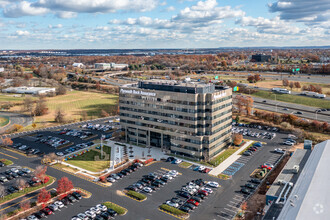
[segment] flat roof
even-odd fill
[[[330,139],[316,145],[315,146],[308,160],[293,189],[278,218],[280,220],[294,219],[307,220],[329,219],[330,213],[330,174],[329,170],[330,160]]]
[[[296,175],[293,171],[294,166],[297,165],[299,166],[300,173],[307,160],[309,155],[308,150],[302,149],[297,149],[293,154],[284,167],[281,172],[277,177],[273,184],[269,189],[266,194],[267,196],[271,196],[278,197],[280,193],[284,186],[283,184],[279,184],[279,181],[291,182],[294,183],[297,181],[299,172]]]

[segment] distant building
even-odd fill
[[[82,63],[73,63],[72,67],[73,65],[73,67],[82,68],[84,67],[84,64]]]
[[[260,54],[255,54],[257,55],[252,55],[252,60],[256,62],[269,62],[271,60],[271,56],[270,55]]]
[[[2,67],[0,67],[0,72],[4,72],[4,68]]]
[[[102,70],[111,69],[111,64],[109,63],[95,63],[94,66],[95,69],[101,69]]]
[[[8,87],[10,88],[3,89],[2,92],[7,93],[25,94],[39,95],[43,95],[51,93],[55,93],[56,91],[56,89],[55,88],[41,87]]]
[[[128,64],[119,64],[111,63],[111,68],[119,70],[123,69],[128,68]]]

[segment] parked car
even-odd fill
[[[200,203],[195,200],[191,199],[190,199],[186,202],[192,204],[195,206],[198,206],[199,204]]]
[[[246,189],[247,188],[242,188],[241,191],[243,194],[250,194],[250,190]]]
[[[218,188],[219,186],[219,184],[217,182],[211,181],[207,183],[207,185],[214,188]]]
[[[286,151],[280,148],[276,148],[274,151],[275,153],[284,154],[285,152]]]
[[[171,201],[166,201],[166,204],[173,207],[178,208],[179,206],[179,204],[177,203],[175,203]]]
[[[256,187],[256,185],[250,183],[246,183],[248,184],[245,184],[245,188],[246,187],[250,189],[255,189]]]
[[[260,184],[261,182],[261,180],[256,178],[252,178],[254,179],[251,179],[251,182],[256,184]]]
[[[248,150],[244,151],[243,155],[246,156],[251,156],[252,154],[252,152]]]
[[[71,195],[77,199],[79,200],[83,198],[82,197],[81,194],[77,192],[73,192]]]
[[[42,209],[42,213],[43,211],[46,215],[50,215],[54,212],[51,211],[51,208],[50,210],[47,206],[46,208]]]

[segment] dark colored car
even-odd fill
[[[103,212],[99,215],[105,220],[107,220],[111,219],[111,217],[109,213],[107,212]]]
[[[8,192],[13,193],[17,192],[20,190],[18,188],[14,186],[10,186],[8,189]]]
[[[156,187],[160,187],[160,183],[155,181],[151,183],[151,185]]]
[[[190,198],[196,201],[199,203],[203,200],[199,197],[195,196],[194,196]]]
[[[246,187],[250,189],[255,189],[256,187],[256,185],[250,183],[246,183],[248,184],[245,184],[245,188]]]
[[[23,176],[27,174],[22,171],[20,171],[16,173],[20,176]]]
[[[40,211],[37,212],[33,214],[39,219],[44,218],[46,216],[44,212]]]
[[[4,163],[0,162],[0,167],[4,167],[6,165]]]
[[[126,188],[129,189],[127,190],[138,191],[138,188],[135,186],[131,185]]]
[[[120,173],[117,173],[115,174],[121,178],[124,176],[123,174],[119,172]]]
[[[5,176],[8,180],[12,180],[13,178],[10,174],[6,174]]]
[[[185,202],[180,199],[175,197],[176,198],[172,198],[171,201],[171,202],[175,203],[179,203],[177,204],[181,205]]]
[[[72,203],[77,201],[78,200],[74,197],[70,195],[66,197],[69,199],[68,200]]]
[[[195,195],[195,196],[200,198],[204,200],[206,197],[204,194],[199,193]]]
[[[144,178],[145,179],[140,180],[148,184],[152,183],[151,182],[151,180]]]
[[[160,180],[161,180],[166,183],[167,183],[169,179],[166,177],[161,177]]]
[[[168,157],[166,160],[166,162],[171,162],[176,159],[173,157]]]
[[[244,188],[242,188],[241,191],[243,194],[250,194],[250,191],[248,189]]]
[[[191,209],[192,210],[193,210],[197,207],[192,204],[188,203],[187,203],[183,206],[185,206]]]
[[[182,206],[181,208],[180,206],[180,210],[186,212],[187,213],[191,211],[191,209],[190,208],[186,206]]]
[[[103,217],[99,216],[101,215],[96,215],[94,219],[95,220],[104,220]]]
[[[110,208],[108,208],[107,211],[110,215],[110,216],[114,217],[117,216],[117,212],[114,210]]]
[[[254,178],[250,180],[252,181],[251,182],[256,184],[260,184],[261,182],[261,180],[259,179]]]
[[[181,197],[188,198],[186,199],[190,198],[190,194],[186,192],[181,191],[177,194],[180,195]]]
[[[64,198],[60,200],[64,205],[66,205],[70,204],[70,202],[67,197],[64,197]]]
[[[163,181],[159,179],[158,179],[156,180],[155,181],[155,182],[161,184],[159,185],[164,185],[167,184]]]
[[[201,179],[197,179],[193,181],[193,182],[199,186],[201,186],[205,184],[203,180]]]
[[[18,178],[20,176],[16,173],[14,172],[10,174],[12,175],[11,176],[14,178]]]
[[[73,192],[71,195],[77,199],[79,200],[83,198],[82,197],[81,194],[77,192]]]

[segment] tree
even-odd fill
[[[235,119],[236,123],[239,123],[240,119],[239,115],[237,115]]]
[[[249,81],[251,83],[255,82],[255,79],[253,75],[249,75],[247,79],[247,81]]]
[[[13,127],[14,127],[14,131],[18,131],[22,129],[24,127],[22,125],[18,124],[14,124]]]
[[[285,86],[285,87],[289,85],[289,80],[287,79],[283,79],[282,82],[283,86]]]
[[[59,95],[65,95],[67,92],[67,90],[65,86],[61,85],[60,86],[56,88],[56,94]]]
[[[23,102],[24,110],[25,111],[31,112],[33,108],[33,101],[30,97],[26,97]]]
[[[254,75],[254,79],[256,83],[257,82],[261,80],[261,78],[259,74],[255,74],[257,75]]]
[[[0,198],[3,198],[6,194],[6,188],[2,185],[0,185]]]
[[[30,200],[26,199],[28,198],[23,197],[21,200],[22,202],[20,204],[20,208],[24,211],[25,211],[31,208],[31,205]]]
[[[45,115],[48,111],[47,104],[46,106],[46,101],[44,97],[40,96],[38,102],[37,100],[36,106],[34,111],[34,115],[36,116],[40,116]]]
[[[292,82],[290,82],[289,85],[289,86],[292,91],[293,86],[294,88],[294,83]]]
[[[241,144],[243,139],[243,135],[238,133],[235,133],[233,136],[233,141],[234,145],[240,145]]]
[[[5,138],[0,137],[0,144],[4,146],[8,146],[13,144],[13,142],[9,137],[5,137]]]
[[[295,83],[294,81],[294,86],[299,89],[300,87],[301,89],[301,85],[300,82],[296,81]]]
[[[44,203],[48,202],[51,198],[51,196],[50,192],[49,192],[44,188],[42,189],[41,189],[38,195],[37,202],[40,203]]]
[[[57,192],[59,194],[61,194],[69,191],[73,189],[73,185],[71,181],[66,177],[61,177],[63,178],[59,179],[57,183],[58,183]]]
[[[65,121],[64,117],[65,115],[61,109],[58,109],[55,114],[55,122],[60,123],[64,123]]]
[[[16,180],[16,183],[17,187],[21,190],[25,188],[26,188],[27,184],[26,180],[22,178],[20,178]]]
[[[46,175],[47,167],[47,166],[40,165],[38,166],[37,166],[34,172],[34,176],[41,180],[43,182]]]
[[[101,117],[109,117],[109,113],[108,113],[104,110],[102,108],[101,112],[100,116],[101,114]]]

